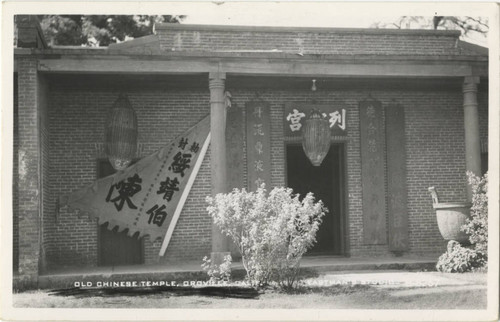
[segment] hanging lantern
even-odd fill
[[[309,117],[305,122],[302,132],[302,144],[304,152],[311,162],[313,166],[320,166],[323,160],[326,156],[330,147],[330,129],[328,120],[323,117],[320,112],[313,109]]]
[[[106,123],[105,132],[105,152],[113,168],[117,170],[125,170],[136,155],[138,131],[137,118],[130,102],[125,94],[121,94],[114,103],[112,107]]]

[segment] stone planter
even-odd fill
[[[430,187],[428,192],[431,192],[433,203],[434,210],[435,208],[439,231],[445,240],[454,240],[462,244],[469,244],[469,240],[468,236],[465,232],[461,231],[461,227],[466,224],[466,220],[470,217],[470,204],[460,203],[439,203],[436,191],[435,191],[434,187]]]
[[[469,243],[468,235],[465,232],[461,231],[461,227],[466,224],[466,220],[470,215],[470,206],[463,204],[439,203],[433,205],[436,212],[437,219],[438,225],[439,230],[442,236],[446,240],[454,240],[460,243],[465,244]]]

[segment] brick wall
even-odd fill
[[[50,179],[53,189],[51,198],[56,199],[96,180],[96,159],[101,156],[94,146],[104,141],[104,122],[107,110],[117,98],[119,90],[100,87],[80,89],[80,86],[55,82],[51,87],[50,120]],[[209,95],[208,88],[203,91],[143,89],[124,88],[137,114],[139,130],[139,142],[143,144],[142,157],[152,153],[201,119],[209,113]],[[163,260],[177,259],[181,256],[188,258],[201,258],[210,252],[210,219],[205,211],[204,196],[210,193],[209,175],[210,171],[209,158],[206,157],[201,167],[199,177],[194,184],[178,223],[166,256]],[[63,208],[59,214],[59,218],[50,237],[51,248],[48,254],[49,262],[55,265],[97,265],[98,241],[96,222],[84,217],[79,218],[76,214]],[[145,263],[154,263],[159,261],[158,254],[160,242],[153,243],[147,238],[145,242]]]
[[[405,116],[407,123],[407,168],[409,179],[408,189],[409,197],[408,201],[409,213],[410,245],[415,251],[422,252],[442,251],[445,243],[440,236],[436,223],[435,215],[427,188],[431,186],[435,186],[442,202],[466,202],[465,153],[463,115],[463,97],[461,93],[445,95],[435,93],[422,100],[417,100],[407,107]],[[418,122],[412,121],[416,119],[420,120]]]
[[[163,50],[170,51],[265,51],[276,50],[289,53],[351,55],[356,54],[433,55],[446,55],[469,54],[473,52],[462,50],[457,46],[459,33],[455,31],[403,30],[396,31],[385,29],[374,30],[370,29],[349,30],[345,29],[318,29],[310,28],[304,29],[296,28],[232,27],[181,25],[160,24],[156,26],[156,31],[160,41],[160,45]]]
[[[394,99],[405,108],[408,184],[408,198],[411,253],[437,253],[443,251],[445,243],[440,236],[427,187],[435,185],[443,202],[463,201],[465,197],[465,175],[462,91],[372,91],[371,95],[386,105]],[[52,208],[57,197],[96,180],[96,162],[101,156],[94,145],[103,141],[103,129],[106,110],[116,99],[118,90],[102,88],[82,88],[67,83],[51,82],[48,108],[50,126],[49,179],[50,190],[48,205]],[[362,241],[362,199],[358,102],[368,96],[368,92],[351,90],[312,92],[308,91],[267,90],[258,92],[261,98],[271,104],[271,122],[272,186],[281,186],[286,184],[285,145],[283,135],[283,109],[286,102],[310,102],[314,98],[318,104],[332,104],[348,109],[347,169],[348,216],[350,255],[357,256],[389,255],[386,245],[364,245]],[[144,147],[142,156],[152,153],[168,140],[192,125],[209,112],[209,90],[137,90],[125,88],[138,115],[140,140]],[[211,230],[210,219],[206,213],[204,198],[210,194],[210,157],[208,152],[193,186],[165,257],[157,257],[161,242],[145,241],[145,263],[174,262],[183,259],[200,259],[211,251]],[[97,223],[85,217],[80,218],[63,208],[57,217],[53,210],[44,216],[44,240],[48,263],[53,266],[78,265],[97,266]],[[255,97],[255,91],[232,88],[233,106],[242,107]],[[487,119],[486,94],[479,93],[481,127],[481,136],[488,135],[484,127]]]
[[[438,230],[434,212],[427,189],[431,185],[437,188],[441,199],[445,202],[452,201],[465,201],[465,177],[463,113],[462,91],[453,92],[449,91],[434,92],[428,91],[372,91],[371,95],[385,106],[394,100],[402,105],[405,111],[407,155],[409,226],[410,253],[442,253],[445,243]],[[301,91],[259,91],[259,96],[271,104],[271,122],[272,186],[284,185],[286,181],[285,148],[283,133],[283,110],[285,102],[311,102],[314,97],[318,104],[331,104],[344,107],[348,110],[347,120],[348,138],[346,145],[347,159],[348,218],[350,253],[354,256],[390,255],[387,245],[363,245],[361,170],[358,102],[368,97],[368,92],[352,91],[318,92]],[[255,98],[255,92],[231,88],[233,102],[242,107],[248,101]],[[480,111],[481,119],[487,119],[485,100],[480,98]],[[487,129],[483,120],[481,134],[487,136]],[[480,97],[488,96],[481,92]]]

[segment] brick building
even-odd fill
[[[253,181],[252,161],[254,157],[246,128],[251,127],[251,107],[262,106],[266,120],[268,147],[263,151],[267,158],[268,187],[289,186],[298,191],[314,191],[331,209],[312,253],[354,257],[437,254],[445,249],[427,188],[435,185],[443,201],[465,202],[468,198],[465,170],[481,173],[487,169],[488,101],[488,61],[486,49],[460,41],[458,31],[207,26],[172,24],[156,25],[156,34],[102,48],[48,47],[33,16],[19,16],[14,79],[14,272],[17,279],[36,283],[38,275],[57,267],[164,263],[201,258],[213,251],[225,251],[223,239],[214,231],[206,209],[205,196],[235,187],[249,187]],[[135,239],[103,228],[97,222],[59,205],[59,198],[110,173],[103,147],[105,115],[120,93],[126,93],[137,115],[139,135],[139,158],[149,155],[210,113],[212,128],[212,141],[180,217],[165,256],[158,256],[161,240]],[[346,112],[334,122],[341,131],[332,136],[330,152],[319,168],[312,168],[302,151],[300,137],[290,131],[292,113],[303,107]],[[366,116],[374,105],[377,129],[370,133]],[[227,128],[223,127],[226,91],[231,93],[231,106],[227,111]],[[128,250],[120,255],[116,247]]]

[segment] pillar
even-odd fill
[[[227,181],[226,148],[225,130],[226,110],[224,97],[225,81],[225,73],[210,73],[209,80],[211,115],[211,141],[210,145],[211,151],[210,155],[211,159],[211,188],[213,197],[219,193],[225,193],[228,189]],[[229,245],[228,238],[222,234],[217,226],[213,223],[212,228],[212,254],[211,252],[212,263],[219,264],[222,262],[224,256],[229,254]]]
[[[14,178],[18,184],[18,205],[19,257],[18,278],[19,287],[32,287],[37,286],[41,245],[41,206],[40,202],[41,188],[40,165],[41,161],[39,127],[39,114],[38,103],[39,97],[38,93],[37,60],[29,57],[18,59],[18,160],[18,173]]]
[[[470,171],[477,175],[481,175],[481,165],[480,142],[478,110],[477,95],[477,85],[479,82],[479,77],[465,77],[463,87],[464,118],[465,138],[466,171]],[[467,187],[467,200],[472,202],[472,190],[469,184]]]
[[[13,158],[17,165],[17,173],[14,173],[13,180],[16,180],[18,203],[14,209],[19,223],[14,227],[18,234],[18,270],[14,277],[15,287],[20,288],[26,288],[37,287],[40,270],[44,268],[43,235],[43,209],[42,196],[49,193],[42,188],[48,188],[48,182],[44,182],[42,173],[44,168],[48,168],[47,163],[48,143],[48,120],[46,108],[46,98],[47,86],[43,76],[38,73],[38,63],[37,58],[28,54],[16,55],[15,59],[17,63],[17,129],[16,138],[18,154]],[[36,48],[41,49],[48,48],[39,21],[35,15],[18,15],[14,17],[17,30],[17,47],[31,49]]]

